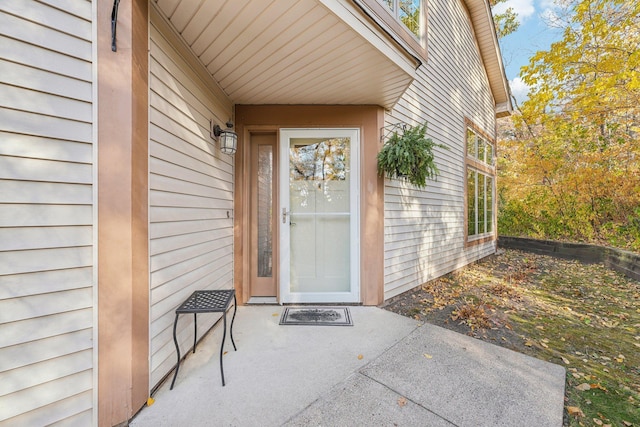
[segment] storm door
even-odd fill
[[[359,302],[359,216],[358,202],[359,169],[358,165],[359,133],[358,129],[282,129],[280,133],[280,206],[279,216],[280,234],[280,295],[282,303],[301,302]]]

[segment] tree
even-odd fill
[[[502,142],[503,158],[500,194],[504,208],[500,223],[506,233],[531,234],[545,237],[603,241],[640,250],[640,5],[634,0],[573,0],[557,22],[563,26],[563,38],[546,51],[538,52],[523,69],[521,76],[530,87],[529,98],[514,119],[515,127],[510,136]]]
[[[517,14],[513,8],[514,7],[509,7],[502,13],[498,14],[494,14],[493,18],[496,31],[498,38],[501,38],[516,31],[520,24],[517,18]],[[507,2],[507,0],[490,0],[490,5],[493,10],[498,4],[500,4]]]

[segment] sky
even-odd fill
[[[507,77],[509,81],[512,93],[520,105],[527,97],[528,88],[519,76],[521,67],[528,64],[530,59],[537,51],[548,50],[552,42],[560,40],[562,36],[561,32],[550,25],[557,10],[553,0],[509,0],[505,3],[499,4],[494,8],[493,13],[499,13],[509,7],[513,7],[518,16],[520,25],[517,31],[500,39],[500,45]]]

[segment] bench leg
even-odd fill
[[[174,373],[174,375],[170,388],[170,390],[172,390],[177,377],[178,372],[180,363],[180,351],[179,346],[176,335],[176,331],[178,319],[179,314],[176,314],[176,315],[173,328],[173,337],[176,349],[177,355],[177,361]]]
[[[237,302],[235,294],[235,291],[234,293],[234,311],[231,323],[230,330],[230,335],[233,346],[235,351],[237,351],[236,345],[233,338],[233,326],[236,314],[237,308]]]
[[[226,310],[223,314],[223,336],[220,351],[220,366],[222,381],[222,385],[224,388],[225,384],[224,374],[223,367],[223,356],[224,346],[226,335],[227,324],[226,317]]]
[[[197,336],[197,313],[194,313],[194,339],[193,352],[195,355],[196,350]]]

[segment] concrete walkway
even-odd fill
[[[196,354],[190,354],[181,366],[174,390],[169,390],[170,378],[155,394],[155,404],[142,410],[129,425],[134,427],[159,426],[358,426],[368,425],[427,426],[537,426],[562,426],[565,373],[564,368],[431,325],[423,324],[375,307],[350,307],[355,326],[282,326],[278,324],[283,308],[278,306],[240,306],[233,332],[238,349],[235,353],[228,337],[224,359],[226,386],[221,385],[218,356],[222,327],[217,327],[198,346]]]

